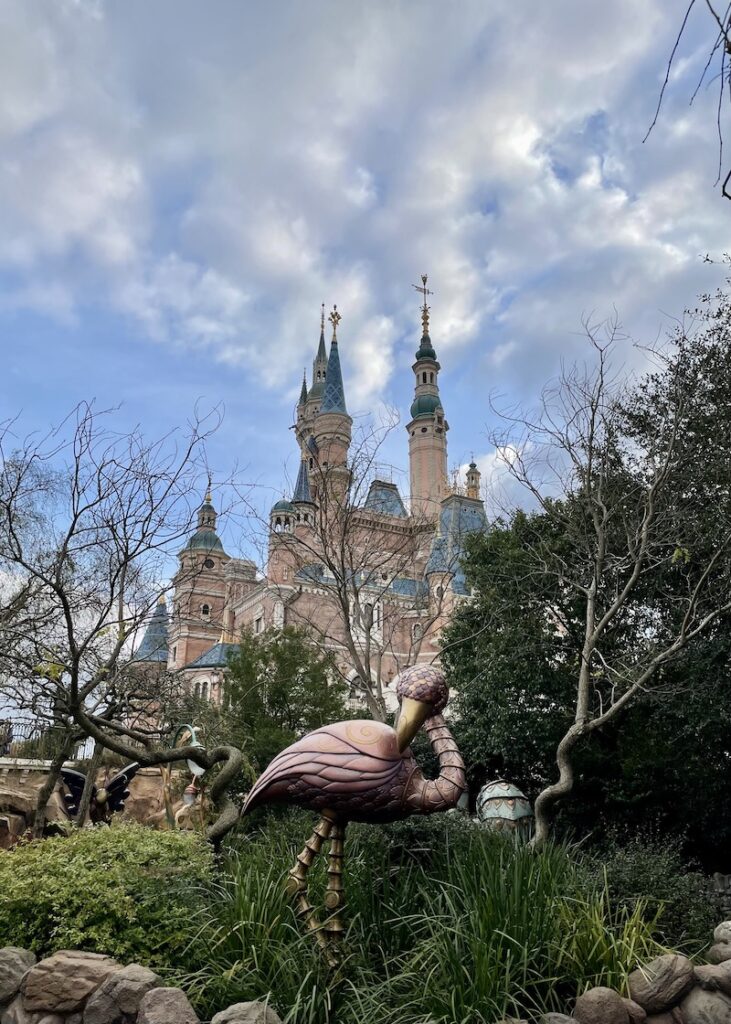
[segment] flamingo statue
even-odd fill
[[[443,673],[434,667],[414,666],[403,671],[395,682],[400,708],[395,728],[372,720],[356,720],[334,723],[314,730],[278,754],[255,783],[246,800],[242,815],[265,803],[290,803],[319,812],[320,819],[289,873],[288,890],[306,927],[314,932],[333,966],[337,963],[336,951],[344,929],[340,913],[344,904],[342,876],[345,829],[350,821],[386,823],[413,815],[445,811],[455,806],[466,787],[463,759],[441,713],[448,702],[448,690]],[[306,874],[328,838],[329,846],[325,905],[330,914],[323,928],[308,899]],[[436,780],[425,779],[408,747],[423,725],[438,759],[440,771]]]

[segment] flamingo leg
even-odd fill
[[[330,838],[330,846],[328,854],[327,885],[325,897],[325,905],[330,915],[324,926],[324,930],[328,943],[328,959],[333,967],[337,962],[337,953],[343,937],[344,927],[340,914],[344,904],[343,871],[345,825],[336,821],[331,829]]]
[[[327,938],[323,933],[321,924],[314,909],[309,902],[307,888],[307,875],[316,856],[320,853],[323,843],[329,836],[335,824],[335,818],[325,811],[302,850],[298,855],[295,864],[289,873],[287,890],[294,900],[297,914],[302,918],[307,928],[315,933],[318,942],[323,949],[327,947]]]

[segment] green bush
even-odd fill
[[[623,841],[615,836],[599,853],[588,858],[586,862],[589,873],[600,888],[605,886],[613,906],[631,908],[639,901],[657,920],[657,935],[664,944],[696,953],[710,942],[713,929],[720,918],[720,907],[710,879],[686,864],[677,841],[648,832]]]
[[[212,863],[209,847],[194,833],[158,832],[134,824],[117,824],[112,827],[89,828],[37,842],[23,843],[9,851],[0,851],[0,944],[27,947],[41,957],[61,948],[75,948],[113,955],[124,962],[137,961],[161,967],[176,965],[195,930],[195,919],[201,908],[204,895],[203,884],[210,880]]]

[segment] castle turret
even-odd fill
[[[476,499],[480,499],[480,492],[481,474],[476,464],[473,459],[469,465],[466,476],[466,481],[467,487],[466,494],[468,498]]]
[[[161,595],[151,619],[146,628],[142,641],[131,658],[131,662],[149,664],[166,665],[168,658],[168,615],[166,599]]]
[[[430,293],[427,287],[427,275],[422,275],[422,286],[418,290],[422,292],[424,299],[422,310],[422,339],[412,368],[415,375],[415,387],[414,400],[411,407],[411,419],[408,424],[411,501],[411,515],[427,519],[437,518],[441,501],[446,497],[449,491],[447,469],[447,423],[439,394],[438,377],[440,367],[429,333],[429,308],[425,298]]]
[[[306,409],[308,418],[312,418],[320,412],[325,386],[328,361],[326,350],[324,331],[325,327],[324,302],[321,308],[321,327],[318,348],[313,364],[312,377],[312,385],[308,393]]]

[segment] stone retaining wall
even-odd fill
[[[39,962],[32,952],[14,947],[0,948],[0,1024],[199,1024],[199,1019],[184,992],[178,988],[165,986],[154,972],[138,964],[124,966],[107,956],[88,952],[60,951]],[[282,1024],[279,1016],[264,1003],[259,1001],[235,1004],[215,1015],[211,1024]]]

